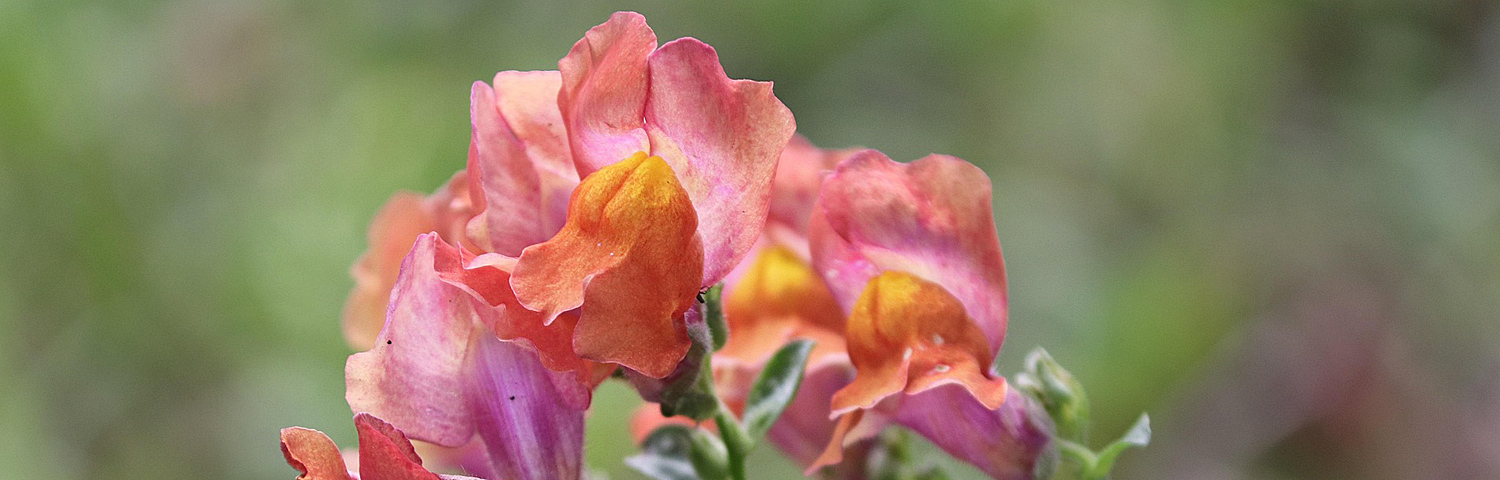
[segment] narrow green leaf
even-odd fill
[[[703,480],[696,472],[691,456],[693,446],[692,429],[681,425],[667,425],[656,429],[643,441],[641,453],[625,458],[625,464],[651,478],[658,480]]]
[[[809,340],[797,340],[786,345],[775,353],[753,385],[745,407],[744,424],[751,440],[757,440],[763,436],[775,422],[795,396],[802,380],[807,359],[814,343]]]
[[[700,429],[692,429],[690,438],[692,443],[690,458],[695,470],[703,480],[723,480],[729,478],[728,453],[725,445],[717,436],[711,435]]]
[[[1130,447],[1145,447],[1150,443],[1151,433],[1149,416],[1144,413],[1139,419],[1120,439],[1113,442],[1100,451],[1094,464],[1086,478],[1105,479],[1112,470],[1114,462],[1123,451]]]

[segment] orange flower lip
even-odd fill
[[[795,337],[813,338],[818,341],[813,359],[843,352],[842,334],[844,327],[843,314],[827,287],[807,263],[785,246],[774,245],[763,248],[744,275],[731,291],[725,303],[725,315],[732,333],[726,346],[718,354],[757,365],[769,358],[776,350]]]
[[[989,409],[998,408],[1005,400],[1006,386],[1004,378],[992,378],[986,373],[994,357],[982,331],[972,321],[959,301],[940,285],[904,272],[886,271],[869,281],[856,302],[847,327],[847,339],[850,358],[858,373],[853,383],[836,393],[832,399],[833,415],[837,416],[857,409],[873,408],[882,399],[899,393],[914,394],[947,384],[960,384]]]
[[[548,241],[526,248],[519,258],[510,282],[517,300],[526,308],[543,313],[548,323],[560,313],[582,307],[572,343],[579,356],[597,361],[616,363],[657,378],[669,374],[691,345],[681,315],[694,304],[703,272],[703,248],[696,231],[698,218],[690,200],[665,160],[639,153],[587,176],[572,195],[564,228]]]

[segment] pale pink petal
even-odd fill
[[[957,298],[985,335],[992,351],[998,352],[1004,337],[1006,322],[1006,285],[1003,261],[991,209],[991,188],[988,176],[976,166],[950,156],[932,155],[908,164],[897,163],[880,153],[869,149],[847,158],[824,181],[810,227],[813,262],[845,309],[850,309],[869,279],[883,271],[903,271],[939,284]]]
[[[356,284],[345,303],[342,320],[345,337],[351,347],[360,351],[369,349],[385,320],[387,301],[398,274],[400,264],[418,235],[436,230],[445,238],[455,241],[463,239],[463,226],[473,214],[468,192],[468,176],[461,170],[443,186],[427,197],[411,192],[396,193],[377,213],[368,230],[368,249],[350,270]]]
[[[650,55],[650,92],[645,107],[645,120],[652,153],[665,159],[673,168],[698,212],[699,232],[705,245],[704,286],[717,283],[734,267],[756,241],[765,222],[777,160],[796,128],[790,111],[773,95],[771,83],[728,79],[713,48],[694,38],[683,38],[667,43]]]
[[[435,244],[441,241],[434,233],[420,236],[402,265],[401,274],[391,295],[387,320],[372,349],[349,357],[346,367],[346,398],[355,412],[370,412],[398,426],[414,438],[447,446],[458,446],[468,442],[475,432],[466,396],[461,393],[468,390],[466,359],[476,331],[476,318],[469,294],[442,281],[433,267]]]
[[[526,246],[546,240],[563,226],[569,194],[579,181],[567,142],[566,133],[556,101],[561,80],[557,71],[516,72],[507,71],[496,74],[493,88],[480,82],[475,83],[471,96],[472,137],[468,169],[475,179],[474,202],[482,212],[469,224],[469,235],[486,250],[513,256]]]
[[[842,160],[862,150],[858,149],[830,150],[819,149],[801,135],[795,135],[781,153],[772,185],[768,224],[778,224],[805,236],[801,245],[805,249],[805,237],[808,231],[808,225],[823,177],[834,170]]]
[[[474,82],[471,93],[472,136],[467,172],[475,180],[474,205],[484,213],[470,221],[469,235],[486,249],[514,257],[527,246],[545,240],[553,233],[544,230],[550,212],[544,208],[540,177],[524,147],[501,116],[494,90],[482,82]]]
[[[646,57],[656,48],[657,38],[640,14],[632,12],[616,12],[608,21],[589,30],[585,35],[558,64],[562,79],[562,88],[557,100],[568,134],[569,142],[580,177],[630,156],[634,153],[650,150],[642,122],[648,89]]]

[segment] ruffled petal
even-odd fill
[[[549,371],[532,349],[491,336],[478,312],[492,308],[484,300],[444,280],[437,269],[438,257],[453,255],[435,234],[422,235],[403,264],[402,273],[391,299],[390,316],[373,349],[351,356],[346,367],[347,398],[353,410],[383,416],[413,438],[449,446],[463,445],[477,434],[484,442],[494,471],[503,478],[530,479],[577,479],[581,470],[583,406],[579,403],[581,385],[574,373]]]
[[[290,427],[281,430],[281,450],[288,464],[300,472],[298,480],[349,480],[350,476],[337,446],[332,440],[320,431],[299,427]]]
[[[402,265],[400,278],[391,295],[387,321],[371,350],[350,356],[346,365],[347,401],[355,411],[373,413],[400,427],[415,438],[452,447],[464,445],[475,433],[464,392],[469,390],[466,380],[466,365],[477,319],[469,294],[442,281],[433,267],[436,247],[441,241],[434,233],[420,236]]]
[[[439,480],[439,476],[422,467],[422,462],[406,435],[388,423],[367,413],[360,413],[355,416],[355,424],[359,439],[359,467],[361,480]]]
[[[649,151],[649,144],[642,123],[648,88],[646,57],[656,48],[657,38],[642,16],[634,12],[616,12],[608,21],[589,30],[558,63],[562,81],[558,102],[578,173],[582,177],[639,151]]]
[[[855,410],[838,418],[826,447],[805,470],[805,475],[812,476],[824,467],[836,465],[843,461],[847,450],[855,447],[859,442],[872,439],[891,423],[886,417],[872,411]],[[850,471],[859,472],[864,469],[851,466]],[[857,475],[853,478],[864,478],[864,475]]]
[[[582,306],[573,340],[574,350],[582,357],[601,362],[616,363],[656,378],[668,375],[691,345],[681,316],[694,304],[702,269],[702,246],[696,234],[697,220],[689,199],[663,159],[638,154],[602,169],[586,178],[573,193],[565,228],[550,240],[524,250],[509,281],[519,302],[529,310],[542,312],[548,319]]]
[[[900,393],[915,394],[945,384],[959,384],[990,409],[998,408],[1004,400],[1007,388],[1003,378],[991,378],[985,375],[993,359],[982,333],[969,319],[962,304],[939,285],[906,273],[890,271],[873,278],[854,306],[847,330],[849,356],[858,373],[854,381],[832,397],[832,411],[836,415],[859,409],[871,408],[886,397]]]
[[[824,180],[810,227],[814,265],[822,273],[842,305],[850,309],[869,279],[886,270],[900,270],[937,283],[959,300],[982,331],[992,352],[998,352],[1005,334],[1006,306],[1004,265],[991,209],[991,189],[988,177],[979,168],[954,157],[933,155],[909,164],[896,163],[877,151],[869,150],[852,155]]]
[[[579,356],[573,349],[573,336],[578,317],[577,310],[564,312],[548,325],[544,314],[523,308],[516,299],[509,282],[516,260],[497,254],[486,254],[474,257],[465,250],[439,242],[435,247],[435,268],[443,280],[482,300],[492,308],[476,307],[475,311],[480,323],[490,328],[500,339],[522,343],[534,349],[547,369],[556,372],[572,372],[572,379],[558,386],[559,390],[570,395],[572,405],[579,409],[585,409],[590,403],[592,390],[602,379],[595,374],[596,364]]]
[[[972,395],[955,385],[948,385],[905,398],[895,416],[897,422],[917,432],[954,457],[974,465],[993,478],[1003,480],[1032,480],[1035,465],[1050,446],[1053,428],[1049,418],[1031,399],[1015,391],[1010,391],[1000,409],[990,408],[975,400]]]
[[[412,192],[402,192],[393,196],[377,213],[368,230],[368,249],[352,268],[350,273],[357,283],[345,303],[342,322],[345,338],[353,349],[362,351],[370,348],[385,320],[387,303],[398,274],[400,265],[418,235],[436,230],[448,238],[462,238],[463,225],[473,213],[468,197],[468,179],[465,172],[459,172],[446,184],[427,198]]]
[[[548,75],[544,72],[501,72],[496,78],[495,84],[509,89],[496,91],[478,80],[469,94],[469,115],[472,119],[472,138],[469,142],[468,172],[474,180],[472,191],[475,207],[482,212],[469,221],[468,236],[485,249],[514,257],[525,247],[545,240],[561,228],[561,210],[557,209],[578,178],[559,173],[553,162],[570,162],[564,151],[556,151],[556,140],[548,137],[553,134],[542,124],[551,113],[537,105],[536,96],[545,96],[550,86],[555,99],[556,75]],[[519,124],[531,138],[526,138],[511,128],[511,124]],[[501,117],[504,110],[510,110],[513,118]]]
[[[791,112],[773,95],[771,83],[728,79],[713,48],[694,38],[683,38],[667,43],[649,56],[650,87],[645,109],[645,126],[652,154],[664,158],[675,170],[698,213],[700,234],[704,241],[705,257],[702,286],[711,286],[727,275],[756,241],[765,222],[777,160],[796,128]]]

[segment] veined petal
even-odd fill
[[[556,373],[544,367],[533,349],[492,336],[477,311],[492,308],[484,300],[444,280],[437,268],[439,257],[454,256],[435,234],[422,235],[403,264],[402,273],[391,298],[390,316],[373,349],[351,356],[346,367],[347,398],[353,410],[381,415],[413,438],[449,446],[461,446],[477,435],[483,440],[494,470],[504,478],[531,479],[577,479],[581,469],[583,411],[578,392],[564,390],[580,384],[574,372]]]
[[[643,17],[636,12],[616,12],[608,21],[589,30],[558,63],[562,81],[562,88],[557,100],[565,124],[578,173],[582,177],[639,151],[649,151],[649,144],[642,123],[648,88],[647,57],[656,47],[657,39]]]
[[[478,433],[488,448],[497,478],[524,480],[579,479],[582,475],[584,411],[569,404],[568,395],[558,390],[560,385],[575,385],[571,376],[559,379],[542,365],[535,353],[517,344],[502,341],[490,335],[483,335],[476,340],[475,357],[471,378],[474,388],[469,397]]]
[[[299,427],[290,427],[281,430],[281,449],[287,463],[300,472],[298,480],[349,480],[350,476],[337,446],[332,440],[320,431]]]
[[[933,155],[909,164],[896,163],[877,151],[869,150],[852,155],[825,179],[810,227],[814,265],[822,272],[840,303],[850,309],[868,280],[883,271],[896,270],[907,272],[941,285],[960,301],[984,334],[992,353],[998,352],[1005,334],[1006,308],[1004,265],[991,210],[989,179],[982,170],[954,157]]]
[[[468,391],[465,375],[477,318],[469,294],[442,281],[433,267],[436,247],[441,241],[434,233],[420,236],[403,263],[400,277],[391,295],[387,322],[369,351],[350,356],[346,365],[347,399],[354,411],[373,413],[397,425],[415,438],[452,447],[463,445],[475,434],[465,395],[455,393]]]
[[[1003,480],[1032,480],[1034,468],[1042,455],[1050,446],[1053,428],[1049,418],[1032,400],[1016,391],[1009,391],[1004,402],[998,409],[985,406],[957,385],[947,385],[905,398],[895,416],[897,422],[917,432],[954,457],[974,465],[993,478]]]
[[[650,87],[645,109],[645,131],[649,135],[651,152],[665,159],[673,167],[698,213],[700,234],[704,241],[705,256],[702,286],[711,286],[727,275],[756,241],[765,222],[777,160],[796,128],[791,112],[773,95],[771,83],[728,79],[713,48],[694,38],[682,38],[665,44],[649,56]]]
[[[660,158],[638,154],[600,170],[584,179],[572,195],[566,226],[550,240],[527,248],[518,260],[510,281],[518,301],[528,309],[541,312],[549,319],[569,310],[582,307],[573,340],[574,350],[586,359],[616,363],[656,378],[668,375],[691,345],[681,316],[694,304],[702,269],[702,247],[696,233],[697,219],[689,199],[666,163]]]
[[[436,230],[449,238],[462,238],[464,224],[472,214],[468,191],[468,178],[465,172],[459,172],[446,184],[427,198],[412,192],[402,192],[393,196],[377,213],[368,230],[368,249],[352,268],[350,273],[357,283],[345,303],[342,320],[345,337],[352,348],[361,351],[369,349],[385,321],[387,302],[398,275],[402,260],[410,249],[418,235]]]
[[[590,403],[592,389],[602,379],[595,376],[596,363],[581,358],[573,349],[573,336],[578,317],[577,311],[564,312],[548,325],[544,314],[523,308],[516,299],[509,282],[516,260],[492,253],[474,257],[465,250],[439,242],[435,246],[435,268],[443,280],[483,301],[492,308],[475,307],[475,312],[480,323],[490,328],[499,339],[522,343],[534,349],[547,369],[556,372],[572,372],[572,378],[558,385],[558,390],[571,396],[570,404],[581,410],[587,408]]]
[[[846,332],[850,359],[858,372],[854,381],[832,397],[832,410],[835,415],[873,407],[882,399],[899,393],[914,394],[945,384],[960,384],[989,409],[998,408],[1005,399],[1006,385],[1003,378],[989,378],[986,373],[994,358],[981,332],[968,317],[962,304],[939,285],[903,272],[889,271],[871,280],[855,304]]]
[[[568,142],[567,133],[557,101],[562,81],[560,73],[555,71],[503,71],[496,74],[493,83],[500,114],[525,149],[542,179],[544,188],[551,181],[556,181],[567,187],[555,206],[558,210],[557,223],[552,230],[560,229],[562,216],[566,208],[567,194],[579,179]]]

